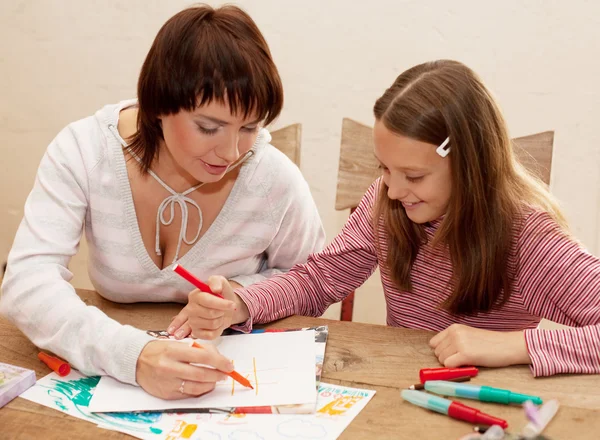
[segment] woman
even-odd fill
[[[266,43],[252,19],[237,7],[228,6],[217,9],[199,5],[176,14],[160,30],[144,62],[138,82],[138,101],[126,101],[100,109],[95,115],[68,125],[51,143],[39,167],[35,185],[25,205],[25,213],[9,257],[0,306],[0,311],[17,325],[36,345],[62,356],[83,373],[109,375],[127,383],[138,384],[155,396],[172,399],[207,393],[223,375],[219,370],[188,365],[195,362],[230,372],[230,362],[214,350],[200,350],[167,341],[157,341],[143,331],[117,323],[81,301],[70,284],[69,259],[76,253],[83,229],[90,247],[89,272],[93,285],[102,296],[115,302],[158,301],[186,301],[191,286],[171,270],[177,262],[201,278],[218,272],[237,286],[245,286],[304,261],[311,252],[320,250],[325,242],[322,226],[307,184],[296,166],[269,144],[270,135],[263,127],[279,116],[283,101],[282,84]]]

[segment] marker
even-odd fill
[[[557,400],[550,400],[538,409],[536,423],[532,422],[528,423],[522,430],[522,436],[526,438],[526,439],[535,438],[540,435],[548,424],[556,414],[559,408],[559,404]]]
[[[465,377],[461,377],[450,379],[449,380],[449,381],[456,382],[467,382],[471,380],[471,376],[463,376]],[[408,389],[413,390],[421,390],[425,389],[424,385],[420,383],[418,384],[414,384],[408,387]]]
[[[180,265],[176,263],[172,270],[192,284],[201,291],[209,293],[222,299],[225,298],[220,294],[216,293],[211,290],[209,286],[198,279]]]
[[[477,409],[465,405],[461,403],[425,393],[425,392],[413,390],[402,390],[401,393],[402,398],[415,405],[446,415],[450,417],[468,422],[472,424],[498,425],[505,429],[508,425],[507,421],[484,413]]]
[[[538,407],[535,405],[530,401],[525,401],[523,404],[523,408],[527,419],[535,424],[539,423],[538,422]]]
[[[421,383],[431,380],[447,380],[459,377],[469,376],[470,377],[475,377],[478,373],[478,369],[475,367],[465,367],[461,368],[428,368],[420,370],[419,375]]]
[[[536,404],[542,404],[542,400],[540,397],[517,393],[502,389],[485,386],[472,385],[452,382],[448,381],[427,381],[424,385],[425,390],[438,394],[446,396],[453,396],[479,400],[485,402],[489,402],[507,404],[522,404],[528,400]]]
[[[70,373],[71,369],[70,365],[66,362],[62,360],[42,352],[38,353],[38,358],[43,362],[51,369],[55,372],[62,377],[66,376]]]
[[[226,374],[233,379],[242,385],[248,388],[254,389],[250,382],[245,378],[237,372],[235,370],[231,372],[224,372],[222,373]],[[192,347],[199,348],[204,348],[204,347],[195,341],[192,343]]]

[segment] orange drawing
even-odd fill
[[[257,359],[253,358],[253,367],[254,371],[255,385],[256,395],[258,395],[258,382],[256,364],[256,360]]]
[[[169,434],[165,437],[165,440],[190,439],[196,430],[198,425],[194,424],[189,424],[183,421],[177,421],[177,424],[173,428]]]
[[[249,373],[244,376],[247,380],[251,373],[254,377],[254,388],[257,396],[258,394],[258,380],[256,362],[256,358],[254,357],[252,358],[253,366],[253,372]],[[231,395],[233,396],[235,393],[235,380],[232,379],[232,384]]]
[[[354,405],[362,399],[362,396],[342,396],[332,401],[317,411],[318,413],[325,414],[332,416],[342,415]]]

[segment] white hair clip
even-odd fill
[[[450,147],[445,148],[449,142],[450,141],[449,137],[447,137],[442,144],[437,147],[436,152],[439,155],[444,158],[448,155],[450,151]]]

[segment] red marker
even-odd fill
[[[421,369],[419,373],[421,383],[431,380],[448,380],[460,377],[475,377],[478,373],[478,369],[474,367],[465,367],[461,368],[431,368]]]
[[[70,365],[66,362],[42,352],[38,353],[38,358],[42,361],[51,369],[56,372],[59,376],[63,377],[68,375],[70,373],[71,369]]]
[[[492,426],[493,425],[498,425],[505,429],[508,427],[508,422],[504,420],[485,413],[475,408],[468,406],[456,401],[452,401],[451,405],[448,408],[448,416],[474,424],[479,424]]]
[[[226,299],[220,294],[216,293],[211,290],[209,286],[198,279],[180,265],[176,263],[172,270],[179,275],[195,286],[195,287],[204,292],[210,293],[211,294],[222,299]]]
[[[403,399],[415,405],[446,415],[450,417],[468,422],[472,424],[493,425],[498,425],[505,429],[508,427],[507,421],[482,412],[478,409],[467,406],[459,402],[450,400],[431,394],[420,391],[412,390],[402,390],[401,395]]]

